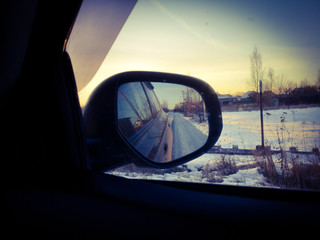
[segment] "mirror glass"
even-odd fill
[[[183,85],[167,83],[149,82],[129,82],[121,85],[118,90],[117,105],[118,126],[122,135],[131,145],[134,148],[144,156],[154,162],[164,163],[172,161],[187,155],[201,148],[206,142],[208,138],[208,124],[205,104],[200,94],[192,88]]]

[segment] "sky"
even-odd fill
[[[168,104],[168,109],[172,110],[174,109],[176,104],[183,102],[183,92],[186,94],[188,90],[186,86],[177,84],[166,83],[162,83],[152,82],[152,83],[154,87],[154,91],[161,105],[165,102]]]
[[[274,0],[264,1],[244,0],[240,1],[232,0],[140,0],[136,4],[100,67],[92,79],[87,79],[88,84],[79,90],[80,104],[84,105],[91,92],[100,82],[117,73],[134,70],[161,71],[193,76],[209,83],[215,91],[224,94],[236,94],[250,90],[247,83],[250,78],[250,63],[249,56],[256,45],[262,55],[263,65],[265,69],[272,67],[276,75],[284,74],[288,80],[298,83],[306,78],[311,83],[315,82],[320,68],[320,1],[298,1],[294,0],[288,1]],[[91,25],[92,28],[101,28],[101,25]]]

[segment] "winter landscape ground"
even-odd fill
[[[281,109],[266,111],[264,113],[265,139],[266,144],[272,150],[277,150],[281,152],[277,154],[256,152],[252,151],[252,155],[206,154],[181,166],[166,170],[138,168],[133,165],[130,165],[110,171],[107,173],[130,178],[194,182],[238,185],[260,187],[295,188],[320,189],[320,164],[319,153],[312,153],[315,148],[319,148],[320,144],[320,107],[311,107],[313,108],[293,109]],[[258,111],[253,111],[249,112],[223,112],[223,130],[219,140],[216,144],[224,148],[232,148],[235,144],[240,149],[254,149],[257,145],[261,144],[260,127],[260,116]],[[208,127],[205,123],[200,124],[190,118],[185,118],[195,127],[205,134],[208,132]],[[295,147],[298,152],[289,152],[289,147]],[[304,154],[298,151],[309,152],[311,154]]]

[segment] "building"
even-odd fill
[[[237,97],[233,97],[232,95],[226,94],[218,94],[218,98],[221,106],[226,105],[232,105],[237,103]]]
[[[257,93],[254,91],[249,91],[245,93],[244,93],[242,97],[241,98],[241,103],[246,103],[255,102],[256,100]]]

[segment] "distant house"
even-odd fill
[[[274,96],[271,100],[270,106],[279,106],[280,102],[279,98],[275,97]]]
[[[257,93],[254,91],[247,91],[249,92],[244,93],[242,97],[241,98],[241,102],[244,103],[248,103],[254,101],[255,101]]]
[[[279,106],[279,96],[271,91],[265,91],[263,94],[263,103],[268,106]]]
[[[232,105],[236,103],[237,103],[237,97],[231,96],[233,95],[225,94],[218,94],[218,98],[220,103],[220,105]]]
[[[267,91],[263,92],[263,104],[266,106],[279,106],[279,96],[275,94],[271,91]],[[258,99],[258,93],[254,91],[247,91],[241,98],[241,103],[245,104],[250,103],[257,103]]]
[[[286,96],[286,99],[281,99],[284,103],[289,105],[294,104],[319,104],[320,102],[320,94],[319,89],[315,86],[308,86],[304,87],[296,88],[295,89],[291,91],[289,95]]]
[[[303,94],[303,88],[299,87],[301,88],[295,88],[295,89],[291,91],[291,94],[295,96],[298,96]]]

